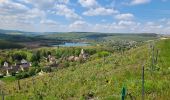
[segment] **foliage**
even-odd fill
[[[110,55],[110,53],[106,51],[100,51],[102,52],[98,52],[98,57],[106,57]]]
[[[29,73],[27,72],[20,72],[16,75],[16,79],[20,79],[27,78],[29,77]]]
[[[141,100],[141,70],[142,72],[141,65],[145,62],[150,62],[150,50],[148,47],[148,43],[144,45],[139,47],[133,48],[127,51],[120,55],[120,54],[116,52],[114,53],[110,53],[110,56],[105,56],[106,62],[103,62],[103,58],[97,57],[93,54],[91,58],[93,58],[82,64],[69,64],[69,67],[61,69],[51,73],[48,73],[42,76],[35,76],[34,81],[35,81],[33,86],[32,78],[28,78],[21,80],[21,84],[29,83],[27,87],[24,85],[20,85],[22,86],[21,90],[16,90],[9,87],[15,87],[17,83],[16,81],[6,85],[8,90],[6,92],[10,91],[10,94],[5,97],[10,100],[10,99],[17,100],[21,98],[24,100],[26,100],[31,97],[33,99],[44,99],[51,100],[55,99],[59,100],[62,99],[67,100],[88,99],[92,99],[113,100],[111,99],[119,100],[121,96],[121,92],[122,86],[126,85],[127,89],[127,93],[132,95],[136,100]],[[156,71],[151,74],[149,70],[145,70],[145,99],[148,100],[156,99],[161,100],[168,100],[170,93],[170,86],[169,73],[164,74],[163,70],[169,70],[170,63],[169,62],[169,57],[168,52],[170,48],[169,43],[170,40],[165,40],[163,41],[156,41],[156,46],[159,50],[158,66],[160,67],[160,70]],[[107,55],[109,51],[104,51],[104,52],[97,48],[97,55],[101,52],[101,55]],[[61,61],[61,64],[67,65],[67,62]],[[69,52],[65,52],[69,55]],[[148,63],[146,63],[146,67]],[[129,99],[129,97],[126,98]],[[59,48],[62,49],[64,48]],[[70,53],[73,54],[75,53]]]

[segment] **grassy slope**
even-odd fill
[[[84,64],[63,69],[59,70],[56,72],[52,73],[42,76],[36,76],[34,85],[32,85],[31,78],[22,80],[21,83],[22,90],[18,91],[16,83],[12,83],[6,86],[7,91],[8,95],[7,100],[20,100],[21,98],[26,100],[29,98],[40,99],[42,95],[44,100],[54,100],[54,98],[58,99],[71,100],[84,99],[89,93],[93,94],[95,99],[110,100],[116,100],[120,99],[120,95],[123,84],[127,87],[129,93],[130,93],[138,100],[140,100],[141,96],[141,66],[145,61],[149,61],[150,55],[149,57],[149,52],[148,45],[144,45],[144,46],[137,48],[131,50],[122,55],[116,54],[115,53],[109,57],[106,58],[106,62],[104,64],[102,59],[95,59],[91,58],[91,60]],[[151,74],[151,72],[146,70],[145,73],[145,98],[148,99],[164,100],[168,100],[170,93],[170,81],[169,74],[166,67],[170,66],[169,60],[170,56],[167,53],[170,48],[169,43],[170,45],[170,40],[163,40],[165,41],[160,41],[157,45],[160,51],[159,56],[164,61],[163,63],[159,60],[158,64],[161,68],[161,71],[156,71]],[[147,63],[145,67],[149,67]],[[166,73],[164,70],[162,69],[166,69]]]

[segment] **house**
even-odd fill
[[[68,59],[68,61],[74,61],[75,56],[69,56]]]
[[[87,58],[90,56],[88,54],[84,52],[84,49],[81,49],[81,51],[78,57],[76,56],[70,56],[66,59],[69,61],[74,61],[87,60]]]
[[[50,55],[48,55],[48,58],[47,58],[50,63],[56,63],[56,58]]]
[[[8,62],[4,62],[3,66],[5,67],[9,67],[9,66]]]
[[[28,62],[24,59],[22,59],[21,62],[21,64],[27,64]]]
[[[11,69],[8,62],[5,61],[3,65],[3,71],[5,71],[6,75],[6,76],[10,76],[9,71]]]
[[[24,59],[22,59],[21,62],[20,67],[22,71],[28,70],[31,65],[32,67],[32,64]]]
[[[81,49],[81,54],[80,52],[79,58],[83,58],[84,60],[88,60],[86,59],[90,56],[88,54],[84,52],[84,49]]]
[[[9,76],[13,74],[14,73],[18,73],[19,71],[23,71],[28,70],[31,65],[32,64],[24,59],[22,59],[20,63],[16,64],[15,62],[15,65],[9,65],[9,63],[8,62],[4,62],[3,66],[0,70],[1,70],[1,73],[6,74],[4,75]]]

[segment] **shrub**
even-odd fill
[[[3,78],[5,76],[2,74],[0,74],[0,78]]]
[[[85,52],[91,55],[95,54],[97,51],[94,49],[85,49]]]
[[[32,66],[35,67],[40,67],[39,63],[36,61],[32,63]]]
[[[56,58],[61,58],[63,53],[61,49],[57,49],[56,52]]]
[[[98,57],[106,57],[110,55],[110,53],[106,51],[100,51],[102,52],[98,52]]]
[[[42,69],[44,72],[52,72],[52,71],[51,67],[46,67]]]
[[[28,72],[30,77],[31,76],[32,76],[36,74],[36,68],[30,68]]]
[[[17,74],[16,73],[16,78],[19,79],[28,78],[29,77],[29,73],[27,72],[21,72]]]
[[[65,61],[61,63],[60,62],[59,67],[66,68],[64,67],[69,67],[69,62],[67,61]]]
[[[14,72],[12,72],[11,75],[14,76],[17,74]]]

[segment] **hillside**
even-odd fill
[[[131,33],[104,33],[88,32],[69,32],[67,33],[57,33],[42,35],[39,37],[47,38],[56,39],[60,39],[73,40],[78,39],[93,40],[107,40],[111,39],[112,41],[112,39],[117,40],[123,40],[121,39],[128,40],[141,40],[141,41],[143,40],[156,39],[158,35],[154,33],[137,33],[139,34]]]
[[[169,68],[170,64],[170,54],[166,54],[170,51],[170,39],[166,40],[160,40],[155,42],[155,50],[159,50],[157,63],[154,63],[154,70],[151,70],[152,53],[152,49],[150,48],[150,44],[146,44],[142,46],[125,51],[124,54],[114,53],[104,59],[102,58],[96,58],[96,55],[93,55],[86,63],[75,66],[67,67],[69,68],[60,69],[52,73],[46,74],[42,76],[38,76],[31,78],[20,80],[21,90],[18,90],[17,82],[12,83],[4,85],[4,89],[7,95],[4,97],[8,100],[21,100],[19,99],[26,100],[30,99],[37,100],[55,100],[53,99],[60,100],[62,99],[67,100],[81,100],[93,98],[93,99],[106,100],[119,100],[121,97],[121,91],[123,86],[127,87],[127,92],[132,98],[136,98],[136,100],[141,100],[141,79],[142,65],[145,64],[145,100],[153,100],[151,99],[159,100],[168,100],[170,93],[170,76],[169,78],[170,70]],[[128,100],[131,98],[127,97]]]
[[[9,49],[20,48],[24,48],[24,46],[20,44],[16,43],[13,43],[8,41],[0,40],[0,49]]]

